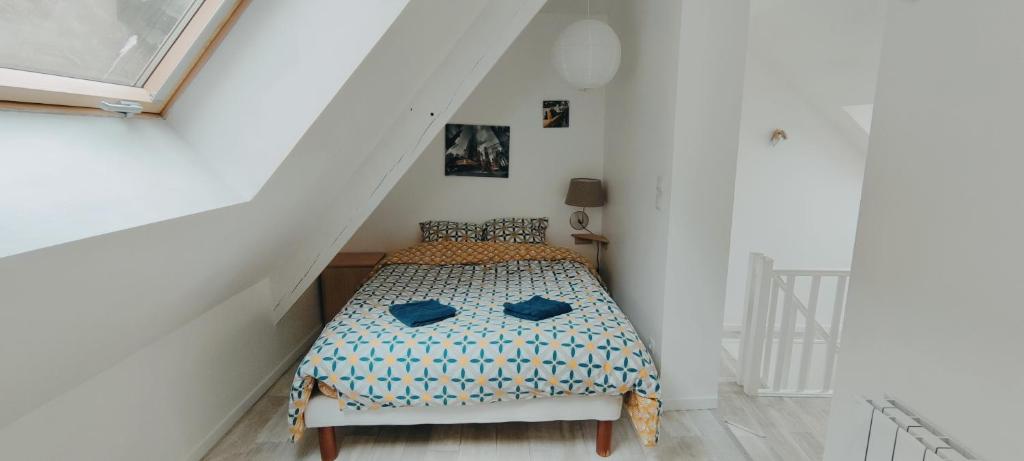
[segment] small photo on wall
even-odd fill
[[[565,100],[547,100],[543,102],[543,128],[562,128],[569,127],[569,101]]]
[[[509,174],[509,166],[510,126],[447,124],[445,130],[445,176],[466,176],[507,178]]]

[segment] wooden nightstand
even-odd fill
[[[373,268],[385,257],[385,253],[368,252],[364,253],[342,252],[337,254],[320,276],[321,303],[321,320],[324,325],[331,320],[351,298],[362,284]]]

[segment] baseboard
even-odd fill
[[[724,324],[722,330],[723,334],[737,334],[742,333],[743,329],[743,325],[739,324]],[[802,325],[795,325],[793,332],[795,334],[802,335],[805,331],[805,327]],[[829,331],[831,330],[831,324],[826,325],[822,325],[822,329]],[[782,331],[778,328],[774,331],[778,334]]]
[[[204,440],[193,449],[185,459],[198,461],[210,451],[213,447],[234,425],[267,391],[286,370],[308,350],[319,335],[321,329],[319,325],[262,380],[254,388],[211,432]]]
[[[713,397],[699,398],[671,399],[662,399],[662,408],[664,411],[687,410],[699,410],[714,409],[718,407],[718,396]]]
[[[743,329],[743,324],[723,324],[723,333],[741,333]]]

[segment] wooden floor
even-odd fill
[[[537,461],[606,459],[617,460],[746,461],[750,459],[714,411],[665,411],[660,442],[656,448],[642,448],[625,413],[614,425],[611,457],[602,459],[595,454],[596,423],[592,421],[576,422],[519,423],[488,424],[348,427],[336,430],[342,460],[493,460]],[[234,460],[286,460],[319,461],[316,432],[310,429],[298,443],[289,443],[286,416],[291,372],[284,375],[239,421],[204,459],[221,461]]]
[[[827,422],[831,398],[811,398],[751,397],[742,392],[742,388],[733,381],[735,374],[735,360],[722,349],[722,381],[719,387],[719,406],[718,413],[730,428],[754,461],[822,461]]]
[[[595,455],[596,422],[569,422],[359,427],[336,429],[342,460],[504,460],[527,461],[607,459],[632,460],[733,461],[819,461],[822,457],[825,421],[828,410],[828,399],[750,398],[734,384],[723,382],[720,388],[721,409],[711,410],[664,412],[660,443],[654,449],[641,446],[625,414],[614,426],[611,457],[602,459]],[[250,409],[204,459],[221,461],[236,460],[288,460],[319,461],[316,432],[311,430],[297,443],[288,443],[286,412],[291,375],[289,371]],[[723,368],[727,374],[731,363],[723,356]],[[736,423],[757,434],[739,428]]]

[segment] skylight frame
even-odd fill
[[[188,82],[226,33],[250,0],[204,0],[141,86],[131,86],[8,68],[0,68],[0,109],[20,109],[45,112],[60,112],[93,113],[84,109],[94,109],[99,113],[108,113],[99,109],[101,102],[133,101],[141,105],[143,113],[160,114],[169,107],[177,94]]]

